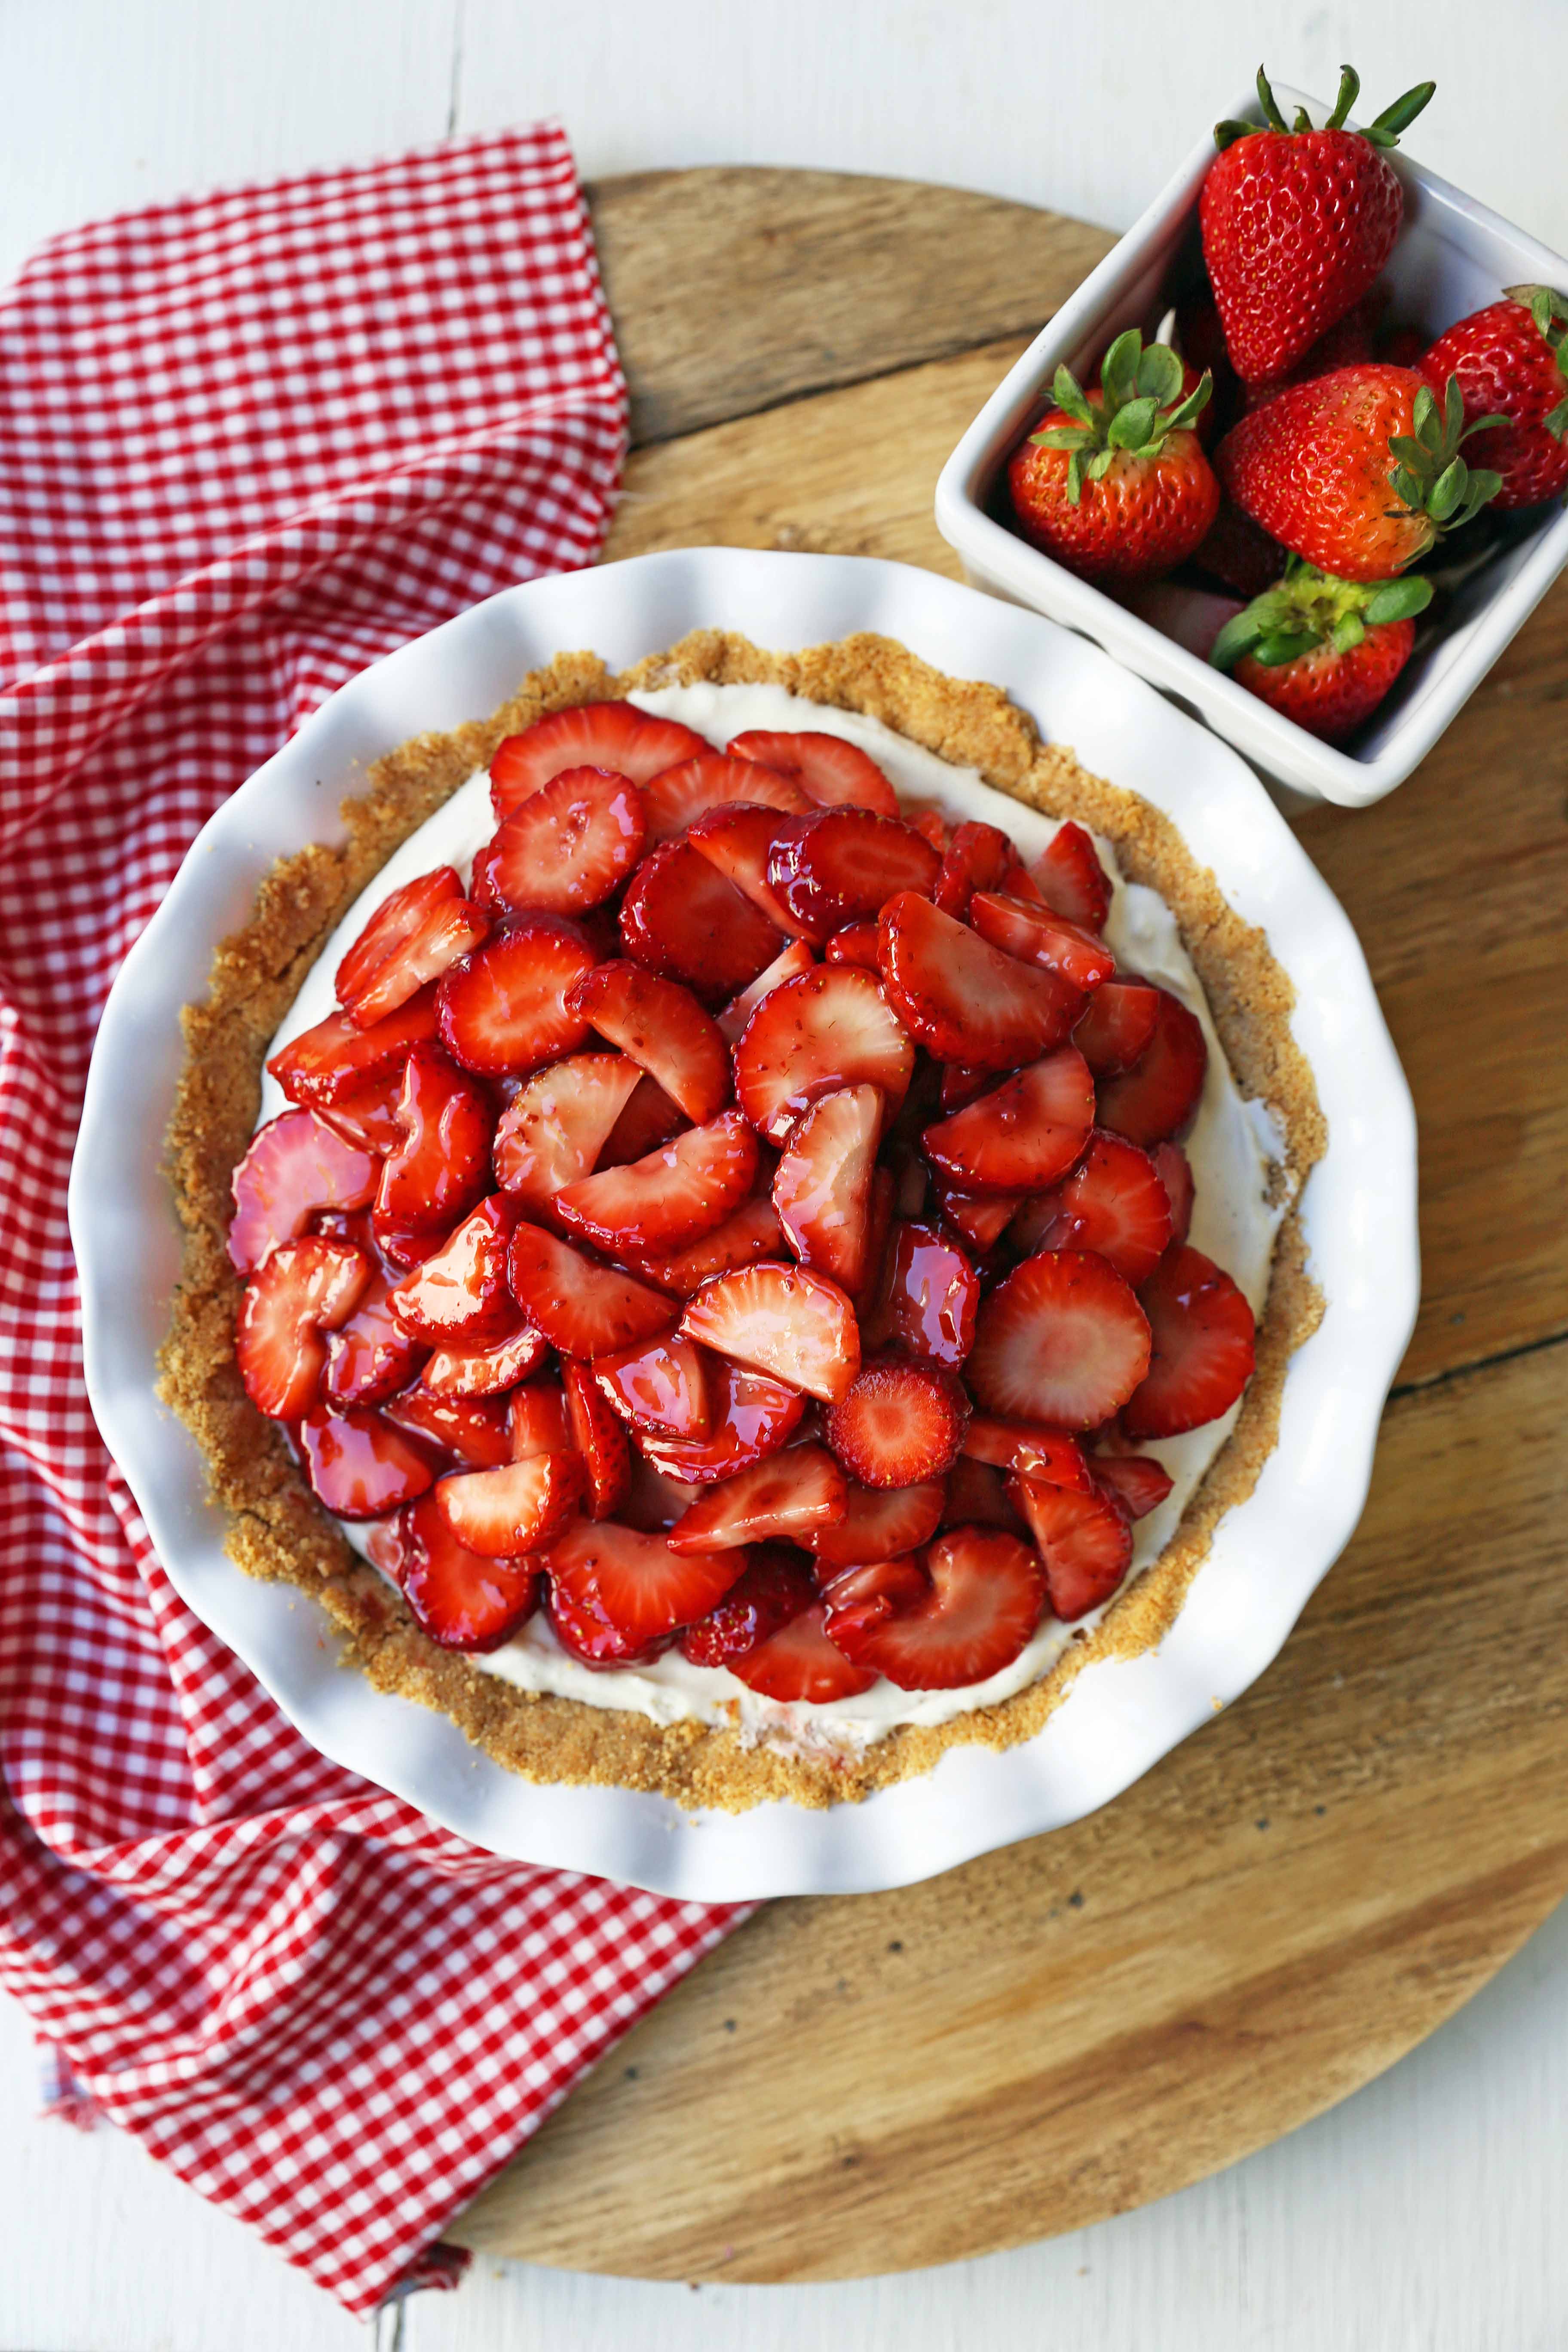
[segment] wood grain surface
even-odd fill
[[[534,2262],[658,2278],[810,2280],[942,2262],[1076,2227],[1173,2190],[1282,2133],[1387,2066],[1488,1979],[1568,1889],[1568,1793],[1561,1769],[1568,1678],[1560,1625],[1568,1503],[1568,1068],[1563,1006],[1568,1002],[1568,588],[1560,584],[1415,776],[1373,811],[1310,810],[1296,829],[1356,923],[1415,1096],[1422,1138],[1423,1314],[1387,1413],[1366,1517],[1276,1664],[1225,1716],[1092,1819],[906,1891],[771,1906],[663,2003],[447,2234]],[[731,414],[634,453],[610,554],[700,541],[873,553],[955,571],[930,516],[938,466],[1037,319],[1061,296],[1044,215],[990,204],[968,350],[952,349],[964,250],[944,193],[813,174],[671,174],[672,233],[663,247],[658,180],[605,184],[598,216],[625,201],[611,292],[708,282],[731,251],[752,256],[728,280],[729,335],[750,349],[752,319],[832,298],[834,373],[822,374],[820,347],[766,383],[731,380]],[[645,418],[702,415],[702,355],[673,320],[643,341]],[[899,237],[925,245],[955,239],[929,345],[910,339],[918,266],[897,267]],[[858,198],[878,232],[861,248],[844,211]],[[637,348],[637,320],[616,313],[624,348]],[[877,331],[884,281],[894,322]]]

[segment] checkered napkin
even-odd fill
[[[359,2314],[409,2281],[447,2277],[461,2261],[430,2242],[593,2063],[740,1916],[496,1860],[317,1755],[173,1591],[87,1410],[65,1198],[92,1034],[110,980],[205,817],[343,680],[411,635],[514,581],[592,562],[607,528],[626,441],[626,394],[566,140],[551,125],[459,142],[397,161],[166,205],[73,232],[44,248],[0,305],[0,1985],[21,2000],[58,2056],[64,2111],[102,2111]]]

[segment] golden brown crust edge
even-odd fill
[[[687,1722],[662,1727],[627,1711],[522,1691],[430,1643],[384,1581],[360,1560],[310,1496],[278,1431],[248,1404],[234,1365],[233,1329],[240,1286],[226,1255],[231,1176],[255,1126],[263,1053],[332,926],[395,847],[511,734],[549,711],[640,688],[690,682],[773,682],[819,703],[865,713],[1046,814],[1077,817],[1114,841],[1125,875],[1159,891],[1177,917],[1241,1092],[1268,1101],[1280,1123],[1290,1202],[1324,1149],[1325,1129],[1310,1069],[1289,1031],[1294,992],[1261,932],[1239,919],[1165,816],[1134,795],[1086,772],[994,687],[945,677],[889,639],[862,635],[793,655],[772,655],[731,634],[701,630],[617,678],[592,654],[560,655],[487,720],[405,742],[370,769],[366,790],[342,803],[347,837],[341,848],[314,845],[279,862],[260,887],[252,920],[216,950],[207,1001],[184,1013],[186,1056],[168,1138],[168,1166],[184,1235],[183,1269],[161,1362],[160,1392],[202,1444],[216,1495],[232,1515],[227,1550],[248,1574],[291,1581],[317,1598],[352,1641],[348,1658],[376,1685],[449,1715],[487,1754],[523,1777],[661,1791],[684,1804],[739,1810],[776,1798],[820,1808],[928,1771],[958,1741],[1008,1747],[1037,1734],[1085,1664],[1152,1648],[1173,1624],[1221,1516],[1249,1495],[1275,1441],[1287,1361],[1321,1317],[1294,1206],[1284,1216],[1258,1336],[1258,1368],[1237,1421],[1163,1552],[1037,1684],[1001,1704],[930,1728],[905,1726],[845,1763],[746,1743],[737,1731]]]

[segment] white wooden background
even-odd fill
[[[1557,247],[1568,251],[1568,160],[1561,134],[1568,57],[1565,0],[1382,0],[1376,8],[1321,0],[0,0],[0,278],[40,238],[87,216],[201,185],[354,157],[552,111],[564,117],[584,174],[737,160],[860,170],[972,185],[1124,226],[1203,124],[1234,101],[1262,54],[1280,79],[1327,93],[1352,56],[1375,107],[1429,73],[1439,95],[1409,142],[1425,161]],[[932,2273],[822,2288],[686,2290],[481,2263],[458,2296],[417,2298],[407,2316],[410,2352],[501,2352],[547,2343],[579,2352],[960,2352],[984,2342],[1043,2343],[1070,2352],[1561,2352],[1568,2338],[1568,1911],[1458,2017],[1378,2084],[1217,2179],[1082,2235]],[[363,2330],[116,2136],[37,2122],[27,2030],[19,2011],[0,2006],[0,2352],[329,2352],[363,2341]]]

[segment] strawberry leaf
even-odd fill
[[[1407,577],[1376,586],[1363,607],[1364,619],[1369,625],[1377,625],[1413,617],[1426,608],[1432,601],[1433,590],[1429,580],[1418,577]]]
[[[1144,446],[1152,428],[1157,410],[1152,396],[1132,400],[1120,409],[1111,419],[1108,430],[1108,441],[1111,448],[1140,449]]]
[[[1325,125],[1326,129],[1336,130],[1343,127],[1361,88],[1360,77],[1352,67],[1347,64],[1342,66],[1342,77],[1334,108]]]

